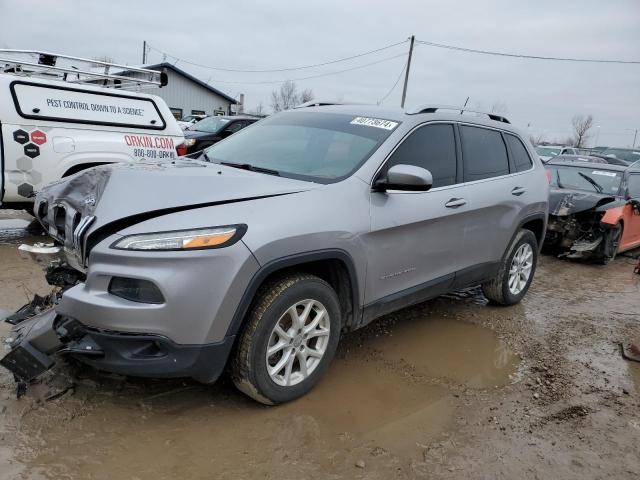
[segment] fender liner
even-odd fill
[[[359,325],[362,312],[362,307],[359,294],[357,273],[354,261],[350,254],[341,249],[325,249],[321,250],[300,253],[272,260],[261,267],[254,275],[246,288],[226,333],[226,336],[237,335],[259,287],[267,277],[276,271],[311,262],[326,260],[339,260],[345,264],[350,280],[352,293],[353,315],[352,325]]]

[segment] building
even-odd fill
[[[169,63],[164,63],[143,66],[143,68],[155,70],[164,70],[168,77],[168,84],[160,89],[150,92],[160,97],[166,102],[174,116],[178,119],[188,115],[196,114],[219,115],[231,115],[235,113],[235,107],[238,103],[235,99],[184,71]]]

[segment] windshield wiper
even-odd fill
[[[219,164],[235,168],[242,169],[255,172],[263,173],[271,175],[280,176],[280,172],[276,170],[260,167],[255,166],[247,163],[243,163],[225,162],[224,161]]]
[[[563,189],[564,187],[564,186],[561,181],[560,178],[559,170],[556,170],[556,183],[559,188]]]
[[[589,176],[581,172],[577,173],[586,180],[591,184],[592,184],[598,193],[601,193],[605,190],[602,186]]]

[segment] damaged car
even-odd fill
[[[616,254],[640,246],[640,162],[627,166],[586,162],[571,162],[559,159],[548,162],[546,166],[551,183],[549,205],[549,221],[544,245],[546,249],[563,257],[586,259],[605,264],[615,258]]]
[[[481,285],[487,298],[500,305],[515,305],[525,296],[533,279],[548,212],[548,184],[544,168],[527,139],[504,118],[493,114],[474,116],[459,114],[460,107],[425,106],[412,111],[360,105],[302,106],[267,118],[211,146],[196,159],[98,166],[44,187],[35,198],[35,215],[55,242],[54,246],[23,246],[24,251],[35,256],[52,255],[46,278],[56,289],[55,307],[30,316],[13,317],[14,330],[7,342],[10,351],[0,362],[25,384],[38,376],[64,355],[99,369],[137,377],[186,377],[212,384],[226,368],[238,389],[264,404],[275,404],[301,397],[316,384],[333,359],[342,332],[359,329],[382,315],[463,287]]]

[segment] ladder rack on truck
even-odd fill
[[[160,88],[167,84],[167,76],[165,72],[137,67],[133,67],[97,60],[87,59],[54,53],[31,50],[0,49],[0,73],[6,73],[22,77],[41,78],[77,84],[87,84],[97,86],[126,89]]]

